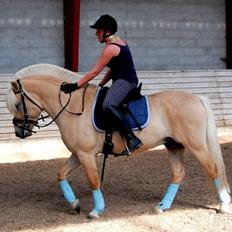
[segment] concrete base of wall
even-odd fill
[[[36,160],[45,160],[57,158],[65,158],[70,156],[70,153],[65,146],[60,138],[43,138],[41,139],[28,139],[22,140],[18,139],[6,141],[1,141],[0,144],[0,149],[1,153],[0,157],[0,163],[9,163],[22,162]]]

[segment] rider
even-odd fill
[[[66,83],[61,85],[61,90],[65,92],[65,93],[69,93],[78,89],[83,86],[95,77],[107,66],[109,69],[101,81],[99,86],[104,86],[112,78],[112,84],[109,89],[103,103],[103,109],[107,112],[111,114],[117,121],[121,133],[127,141],[127,146],[129,153],[140,147],[142,143],[139,138],[136,137],[129,126],[124,114],[120,111],[118,107],[132,90],[136,88],[138,84],[138,80],[131,53],[126,41],[114,34],[117,32],[117,21],[111,16],[107,14],[100,16],[93,25],[90,26],[90,28],[96,29],[96,35],[99,42],[106,44],[101,54],[94,67],[83,77],[75,83]]]

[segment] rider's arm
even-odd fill
[[[79,87],[83,86],[99,74],[105,67],[113,57],[118,55],[120,51],[118,47],[114,45],[107,45],[102,52],[101,56],[100,56],[95,65],[88,73],[77,82],[78,86]]]

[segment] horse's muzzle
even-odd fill
[[[32,134],[32,132],[22,129],[18,129],[20,128],[16,129],[15,127],[15,133],[16,137],[18,137],[22,139],[26,139],[24,138],[31,136]]]

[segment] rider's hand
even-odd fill
[[[65,83],[65,82],[61,84],[60,89],[60,90],[64,92],[65,94],[70,93],[78,89],[79,89],[77,82],[75,83]]]
[[[101,88],[105,87],[104,86],[104,84],[99,83],[98,87],[99,86]]]

